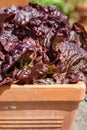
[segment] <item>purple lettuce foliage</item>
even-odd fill
[[[54,83],[75,83],[79,81],[83,81],[87,84],[87,33],[82,26],[77,23],[73,24],[72,28],[68,22],[68,18],[57,8],[52,6],[44,7],[34,3],[28,3],[30,4],[22,7],[16,6],[11,6],[9,9],[5,8],[0,10],[0,85],[11,83],[25,84],[28,83],[37,83],[44,79],[44,80],[49,79]]]

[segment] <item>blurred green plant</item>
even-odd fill
[[[47,6],[51,5],[56,6],[60,8],[64,14],[69,16],[70,13],[74,11],[74,7],[71,3],[67,2],[65,1],[67,0],[29,0],[30,2],[34,2],[39,4],[43,6]]]
[[[87,0],[73,0],[73,1],[75,4],[80,3],[87,3]]]

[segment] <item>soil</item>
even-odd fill
[[[87,130],[87,95],[86,93],[85,100],[84,101],[80,103],[76,117],[74,124],[74,126],[73,130]]]

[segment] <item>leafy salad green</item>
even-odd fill
[[[59,7],[65,15],[69,15],[74,9],[73,5],[68,2],[67,2],[64,0],[30,0],[30,2],[34,2],[39,4],[43,6],[50,6],[51,5]]]

